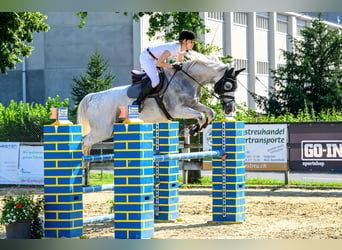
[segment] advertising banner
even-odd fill
[[[295,124],[289,124],[289,162],[291,170],[328,171],[342,171],[342,123],[303,123],[299,124],[293,123]]]
[[[245,124],[245,150],[246,158],[245,160],[246,170],[252,171],[256,171],[260,170],[265,171],[284,171],[288,170],[288,162],[287,145],[288,139],[287,124],[260,124],[256,125],[252,124]],[[211,150],[211,126],[208,126],[203,133],[203,151]]]
[[[252,124],[245,124],[245,144],[246,160],[245,164],[246,166],[246,170],[255,171],[259,170],[266,171],[284,171],[288,170],[288,166],[287,143],[287,124],[260,124],[256,125]]]
[[[18,175],[19,168],[18,170],[18,167],[19,143],[20,142],[0,142],[0,184],[18,184],[19,180]]]
[[[20,145],[19,164],[19,178],[20,184],[25,185],[44,185],[44,150],[43,146],[36,146]]]

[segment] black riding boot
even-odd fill
[[[143,109],[143,101],[148,95],[151,91],[153,88],[151,84],[151,82],[148,82],[142,89],[140,94],[138,98],[131,104],[136,105],[140,106],[139,107],[139,111],[140,113]]]

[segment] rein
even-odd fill
[[[223,98],[227,98],[231,99],[226,103],[231,102],[235,101],[235,97],[230,95],[225,95],[221,93],[227,92],[223,90],[223,86],[224,82],[231,80],[233,82],[234,80],[230,78],[227,78],[228,71],[227,68],[222,78],[216,83],[215,84],[215,89],[213,93],[210,94],[221,101]],[[191,79],[197,83],[200,87],[204,87],[209,93],[212,91],[208,91],[208,89],[202,84],[193,77],[188,73],[182,69],[180,70]],[[221,90],[216,92],[217,86],[221,86]],[[236,84],[234,84],[234,88],[232,90],[233,92],[236,88]],[[177,72],[176,70],[175,74]],[[219,95],[216,95],[217,94]]]
[[[166,87],[163,93],[159,96],[160,95],[150,96],[154,98],[157,104],[169,121],[174,119],[167,110],[163,102],[164,95],[168,88],[175,75],[177,71],[175,71],[171,77],[171,78],[172,79],[168,80],[164,71],[164,78],[165,76],[167,86]]]
[[[199,85],[202,87],[203,87],[205,86],[200,83],[193,77],[185,71],[182,69],[181,70],[182,72],[194,81]]]

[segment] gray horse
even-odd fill
[[[157,105],[156,99],[152,98],[147,98],[144,103],[144,108],[140,114],[140,119],[148,123],[154,123],[167,121],[173,118],[184,119],[195,119],[199,122],[189,130],[184,131],[184,136],[194,135],[198,132],[204,129],[207,124],[213,119],[215,114],[213,110],[199,102],[201,94],[201,88],[208,83],[215,83],[215,91],[223,106],[223,109],[227,115],[234,110],[234,92],[236,88],[236,77],[242,70],[235,71],[233,68],[229,69],[227,65],[217,60],[201,59],[198,58],[184,63],[181,71],[165,68],[164,71],[164,92],[160,100],[166,112]],[[130,85],[112,88],[101,92],[88,94],[80,103],[78,109],[78,123],[83,126],[83,147],[84,155],[88,155],[92,145],[112,137],[113,127],[113,123],[120,122],[120,106],[124,106],[131,105],[135,99],[127,96]]]

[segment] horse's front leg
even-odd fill
[[[190,127],[189,129],[184,129],[184,131],[182,131],[181,135],[186,137],[187,136],[192,135],[190,136],[196,135],[206,127],[213,118],[215,113],[213,110],[201,104],[200,105],[196,105],[195,108],[186,106],[183,106],[181,110],[181,118],[188,119],[196,119],[198,122]]]
[[[215,112],[210,108],[200,103],[197,103],[195,107],[192,108],[200,112],[205,119],[204,123],[202,119],[200,121],[198,118],[198,123],[193,125],[191,129],[190,127],[190,135],[195,135],[199,132],[202,132],[213,119],[215,115]]]

